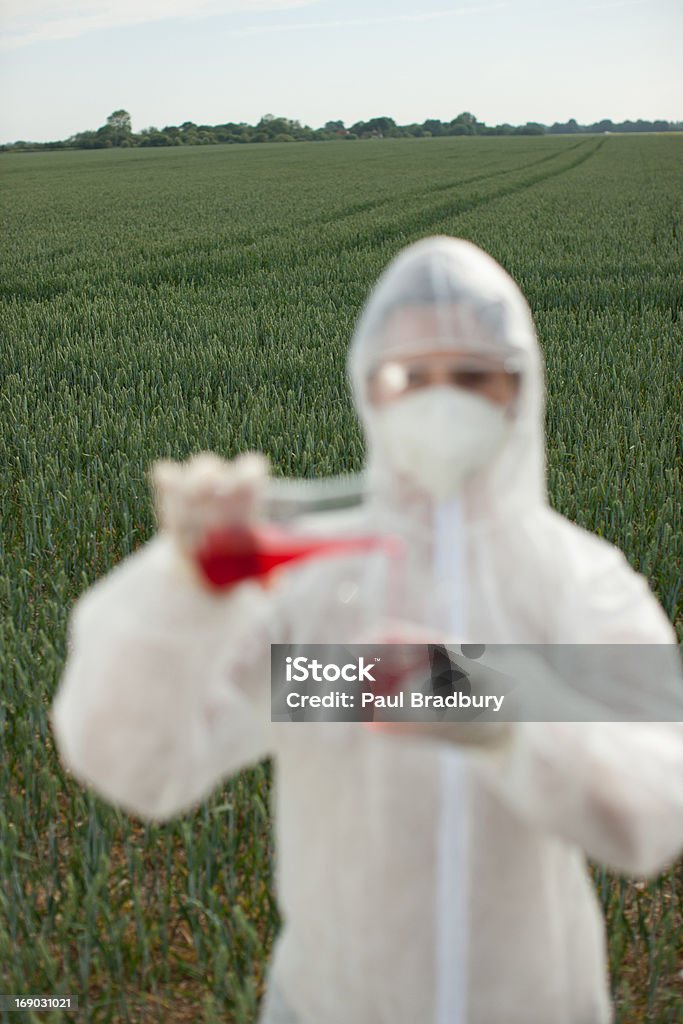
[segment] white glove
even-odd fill
[[[173,538],[178,555],[178,565],[182,572],[204,587],[208,586],[196,564],[195,555],[202,546],[208,532],[220,527],[245,523],[254,519],[268,478],[269,470],[268,458],[260,453],[246,453],[229,462],[212,452],[203,452],[181,463],[166,459],[155,462],[150,472],[159,527]]]

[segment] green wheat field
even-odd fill
[[[79,1012],[36,1016],[0,1013],[0,1021],[252,1024],[263,989],[264,968],[279,921],[273,890],[269,761],[232,779],[193,812],[164,825],[149,825],[116,811],[74,783],[57,759],[46,715],[65,660],[67,611],[80,592],[153,535],[155,524],[146,473],[152,460],[211,449],[227,457],[252,448],[267,452],[281,475],[322,475],[360,468],[364,451],[345,380],[345,352],[359,308],[377,275],[399,248],[424,235],[442,233],[470,238],[490,252],[518,281],[531,303],[547,367],[549,483],[552,505],[564,515],[622,547],[633,567],[646,575],[681,636],[681,268],[683,264],[683,135],[655,136],[475,138],[7,155],[2,158],[2,308],[0,326],[0,992],[79,996]],[[653,881],[630,879],[592,868],[608,923],[610,963],[619,1024],[672,1024],[683,1019],[683,863]]]

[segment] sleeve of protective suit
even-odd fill
[[[61,760],[81,782],[92,786],[103,798],[145,819],[166,820],[201,800],[224,777],[270,754],[269,668],[272,619],[267,615],[268,595],[255,583],[243,583],[228,594],[211,594],[191,579],[172,542],[162,531],[84,593],[72,609],[68,627],[68,659],[50,714]]]
[[[513,723],[505,745],[489,751],[476,751],[472,763],[483,782],[525,821],[581,847],[594,860],[623,873],[650,876],[660,872],[683,851],[683,722],[552,721]],[[610,569],[592,579],[585,604],[568,608],[567,615],[573,617],[578,644],[675,644],[674,632],[643,577],[633,573],[620,553],[606,560]],[[659,679],[638,679],[629,670],[626,650],[618,671],[624,686],[648,686],[655,700]],[[565,689],[567,707],[578,705],[566,682],[556,676],[550,684]],[[672,664],[678,666],[678,653],[672,649]],[[677,667],[675,684],[681,683]]]

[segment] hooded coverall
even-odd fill
[[[672,722],[511,722],[497,745],[486,749],[389,735],[355,723],[271,723],[269,643],[355,643],[371,612],[371,558],[348,556],[298,564],[266,591],[248,582],[219,597],[204,591],[180,572],[173,540],[162,531],[81,596],[70,615],[68,660],[51,715],[61,757],[74,774],[110,801],[146,819],[165,820],[190,808],[237,770],[272,755],[275,765],[276,888],[284,923],[276,941],[264,1011],[266,1024],[608,1024],[613,1018],[607,975],[605,926],[585,857],[629,874],[652,875],[669,864],[683,848],[683,724]],[[529,309],[516,285],[495,262],[470,243],[438,237],[411,246],[389,267],[372,294],[352,342],[349,365],[354,398],[366,432],[369,500],[347,516],[356,528],[397,534],[407,541],[401,617],[425,625],[452,601],[464,604],[466,638],[476,644],[674,644],[674,631],[644,579],[633,571],[620,551],[550,509],[545,484],[542,363]],[[446,316],[439,344],[516,353],[523,365],[518,410],[505,446],[492,462],[462,487],[457,522],[391,472],[363,388],[388,313],[432,288],[434,301],[464,311],[459,328]],[[625,665],[614,683],[636,689]],[[656,697],[657,679],[646,681]]]

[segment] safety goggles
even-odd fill
[[[498,359],[474,355],[452,355],[444,353],[423,358],[391,359],[376,366],[370,373],[368,379],[368,393],[371,400],[380,403],[393,400],[407,393],[431,386],[452,386],[506,405],[518,394],[521,376],[519,362],[513,357]]]

